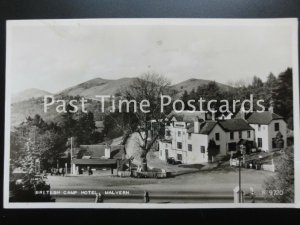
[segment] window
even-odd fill
[[[219,133],[215,133],[215,137],[216,141],[219,141],[220,139],[220,134]]]
[[[162,150],[160,150],[160,156],[162,156]]]
[[[239,131],[239,139],[242,139],[242,131]]]
[[[258,147],[261,148],[262,146],[262,138],[258,138]]]
[[[234,138],[234,132],[230,132],[230,139],[233,140]]]
[[[182,154],[177,154],[177,160],[183,161],[182,160]]]
[[[192,139],[191,138],[191,133],[188,133],[188,140]]]
[[[237,146],[236,142],[231,142],[233,143],[228,143],[228,151],[236,151],[237,150]]]
[[[275,131],[279,131],[279,123],[276,123],[274,124],[275,128],[274,126],[275,130]]]
[[[201,146],[200,149],[201,147],[200,151],[201,149],[201,153],[205,153],[205,146]]]
[[[249,129],[247,132],[247,137],[250,138],[251,136],[251,131]]]
[[[182,149],[182,143],[181,142],[177,142],[177,149]]]
[[[192,151],[192,144],[188,144],[188,151]]]
[[[178,131],[178,137],[182,136],[181,135],[181,131]]]
[[[169,130],[166,131],[166,136],[171,136],[171,131]]]
[[[259,123],[258,125],[258,131],[262,130],[261,129],[261,125]]]

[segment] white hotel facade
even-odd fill
[[[170,157],[185,164],[205,163],[212,160],[214,161],[223,156],[236,152],[241,144],[247,147],[247,151],[251,151],[257,147],[264,151],[268,151],[272,149],[272,143],[278,131],[285,134],[283,138],[286,147],[286,124],[283,118],[271,112],[265,112],[262,121],[251,120],[251,116],[249,117],[250,121],[255,123],[250,124],[242,114],[233,119],[229,118],[221,120],[216,120],[213,118],[207,119],[204,113],[200,112],[192,112],[185,111],[178,114],[172,113],[169,118],[169,121],[165,128],[165,134],[164,138],[159,140],[159,158],[166,161]],[[208,147],[210,140],[214,141],[219,152],[217,156],[209,159],[208,151]],[[263,126],[256,123],[259,122],[263,122],[266,127],[258,131],[258,126]],[[267,134],[261,131],[268,130]],[[273,125],[279,123],[279,131],[278,129],[278,125]],[[253,117],[257,118],[258,114]]]

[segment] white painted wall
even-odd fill
[[[258,148],[258,138],[261,138],[262,140],[262,145],[261,150],[264,151],[268,151],[269,147],[269,130],[268,125],[260,125],[260,129],[258,124],[250,124],[251,127],[254,128],[255,132],[255,141]]]
[[[206,135],[192,133],[190,139],[188,137],[188,133],[186,136],[186,140],[187,140],[185,148],[186,150],[186,163],[191,164],[199,163],[208,162],[207,145],[208,147],[208,136]],[[192,144],[192,151],[189,151],[188,148],[188,144]],[[204,146],[205,153],[201,153],[201,146]]]
[[[167,148],[169,157],[174,157],[177,161],[178,159],[177,155],[180,154],[182,155],[182,163],[188,164],[201,163],[208,162],[208,155],[207,150],[208,144],[210,139],[214,139],[217,145],[220,145],[220,151],[219,155],[224,155],[229,154],[227,144],[231,142],[237,142],[240,140],[238,132],[234,132],[234,137],[231,141],[230,136],[230,132],[225,132],[217,123],[209,135],[198,134],[196,133],[191,133],[191,137],[189,139],[186,127],[184,122],[176,122],[173,124],[177,127],[169,126],[167,128],[170,132],[171,138],[166,136],[166,139],[172,140],[172,142],[168,143],[160,141],[159,144],[159,158],[162,160],[166,160],[166,156],[165,151]],[[250,129],[250,137],[247,136],[247,131],[242,131],[242,138],[248,140],[254,140],[254,131]],[[177,142],[182,142],[182,149],[177,149]],[[215,139],[215,134],[220,133],[220,139],[218,140]],[[192,143],[192,151],[188,151],[188,145]],[[205,153],[201,153],[201,146],[204,146],[205,150]],[[178,131],[182,132],[178,135]]]
[[[261,150],[266,151],[271,151],[272,149],[272,138],[275,138],[278,131],[275,131],[275,123],[279,123],[279,131],[282,133],[284,142],[284,147],[288,146],[287,145],[287,125],[285,121],[281,119],[279,120],[275,120],[271,121],[269,125],[261,125],[259,130],[259,125],[257,124],[250,124],[250,126],[254,128],[255,132],[255,140],[257,145],[258,143],[258,138],[262,138],[262,145]]]

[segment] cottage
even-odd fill
[[[84,170],[85,172],[89,168],[95,170],[106,168],[110,168],[113,174],[113,169],[117,168],[118,164],[119,164],[120,160],[124,159],[125,155],[124,146],[122,145],[110,145],[112,146],[106,145],[80,145],[80,149],[78,151],[75,158],[72,159],[72,173],[77,174]]]
[[[159,140],[159,158],[162,160],[167,160],[170,156],[183,163],[188,164],[208,162],[214,159],[208,152],[210,140],[214,142],[217,153],[218,151],[217,158],[238,150],[238,145],[241,140],[247,140],[248,149],[253,148],[254,134],[254,130],[245,120],[239,119],[229,119],[221,121],[207,120],[205,114],[200,112],[189,112],[178,115],[174,115],[166,127],[165,136],[163,139]]]
[[[257,147],[263,151],[270,151],[277,148],[276,140],[280,137],[282,140],[282,148],[287,147],[287,125],[283,117],[273,112],[273,107],[269,107],[269,111],[261,112],[243,113],[245,112],[241,111],[236,115],[236,118],[241,118],[247,121],[250,125],[255,131],[255,140]]]

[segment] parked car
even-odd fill
[[[168,158],[167,159],[167,163],[169,164],[176,165],[181,164],[181,161],[176,160],[174,157],[170,157]]]

